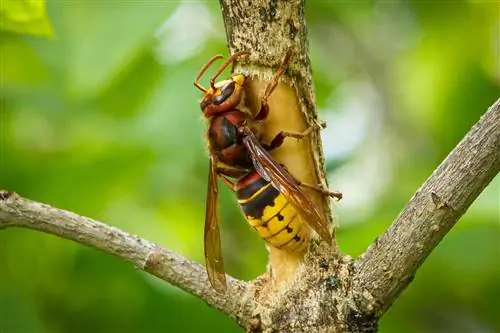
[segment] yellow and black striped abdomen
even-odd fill
[[[268,244],[276,248],[288,251],[297,251],[303,249],[306,243],[308,234],[300,216],[296,210],[281,193],[255,171],[253,171],[239,181],[236,185],[237,199],[248,222]]]

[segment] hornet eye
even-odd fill
[[[214,97],[213,103],[217,105],[221,104],[222,103],[234,92],[235,87],[235,83],[236,82],[232,81],[228,83],[221,88],[220,87],[221,94]]]

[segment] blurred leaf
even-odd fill
[[[104,112],[121,117],[129,117],[136,114],[152,95],[155,87],[165,75],[165,67],[160,64],[156,61],[152,53],[149,49],[147,52],[138,57],[136,61],[132,63],[118,76],[114,78],[109,88],[105,90],[99,98],[99,102]]]
[[[0,30],[9,31],[21,34],[27,34],[43,36],[52,36],[53,34],[52,28],[46,12],[45,0],[32,1],[26,0],[2,0],[0,7],[0,23],[1,21]]]
[[[117,0],[109,1],[94,1],[90,2],[82,1],[58,3],[54,8],[54,27],[59,38],[64,56],[63,60],[68,92],[75,97],[91,97],[95,95],[104,87],[111,83],[112,78],[129,63],[142,53],[146,47],[152,44],[155,30],[166,20],[177,5],[178,1],[158,2],[125,2]]]
[[[5,281],[0,279],[0,332],[4,333],[31,332],[43,333],[46,332],[37,315],[36,307],[30,302],[29,297],[26,297],[25,292],[15,288],[16,283],[11,283],[11,281]]]
[[[0,44],[1,54],[2,60],[0,64],[0,79],[2,83],[0,88],[2,93],[15,91],[18,93],[25,90],[26,88],[41,85],[45,83],[48,75],[47,69],[34,49],[30,45],[20,38],[16,36],[4,33],[1,33]]]

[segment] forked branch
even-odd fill
[[[316,247],[327,251],[319,254],[312,253],[304,279],[287,285],[279,296],[256,305],[256,294],[249,284],[228,277],[228,292],[223,295],[217,293],[209,285],[204,267],[192,262],[181,256],[138,237],[86,217],[29,200],[5,191],[0,191],[0,229],[8,227],[22,227],[56,235],[111,254],[196,296],[235,319],[248,330],[263,331],[316,331],[320,328],[330,332],[361,331],[359,327],[368,327],[359,319],[364,317],[373,324],[369,331],[376,331],[376,321],[407,286],[424,260],[500,170],[500,99],[486,113],[417,192],[388,230],[376,240],[354,266],[347,256],[338,261],[339,253],[330,253],[330,247]],[[277,67],[286,51],[291,49],[294,57],[284,81],[291,86],[283,85],[279,104],[285,113],[279,114],[279,107],[273,107],[273,114],[278,114],[275,130],[281,130],[284,122],[296,116],[305,128],[316,120],[316,116],[308,52],[303,0],[263,1],[220,0],[231,53],[244,50],[251,51],[251,57],[238,65],[238,70],[262,80],[269,79],[273,68]],[[318,134],[314,136],[310,145],[302,147],[308,152],[305,161],[314,160],[311,174],[320,181],[324,180],[322,149]],[[325,215],[330,217],[328,205],[318,199]],[[333,271],[336,267],[344,267],[344,271]],[[258,96],[259,87],[256,83],[255,89]],[[285,152],[282,158],[292,155]],[[326,273],[330,279],[324,280]]]

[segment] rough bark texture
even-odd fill
[[[251,52],[249,57],[241,58],[234,68],[234,72],[243,73],[249,78],[246,90],[250,109],[259,110],[261,94],[269,80],[280,65],[285,54],[290,51],[292,55],[292,61],[281,81],[269,100],[270,113],[264,124],[263,139],[268,141],[281,130],[301,132],[311,125],[318,122],[315,106],[315,98],[313,89],[304,11],[304,2],[299,0],[283,1],[254,1],[220,0],[230,53],[247,50]],[[294,177],[305,183],[322,185],[327,188],[322,145],[317,131],[299,142],[288,138],[283,146],[271,153],[276,160],[285,165]],[[285,252],[269,247],[270,259],[269,271],[272,285],[277,288],[288,282],[303,261],[303,256]],[[333,223],[329,199],[319,196],[316,192],[307,191],[315,204],[322,209],[325,220],[333,227]],[[335,242],[333,248],[314,255],[330,255],[332,251],[337,252]]]
[[[23,227],[54,234],[115,255],[150,273],[191,293],[235,319],[245,330],[252,332],[376,332],[379,318],[406,287],[428,255],[458,220],[478,195],[497,174],[500,168],[500,99],[486,113],[418,191],[388,230],[374,242],[358,262],[315,240],[311,241],[308,254],[296,262],[278,253],[271,253],[271,264],[275,269],[280,262],[290,263],[296,274],[284,274],[287,281],[278,288],[271,283],[270,275],[277,275],[273,270],[248,284],[228,277],[229,289],[228,294],[218,294],[209,287],[204,268],[150,242],[88,218],[25,199],[6,191],[0,191],[0,229],[8,227]],[[279,122],[298,115],[290,125],[303,128],[316,119],[307,48],[303,1],[255,1],[221,0],[230,48],[232,52],[244,49],[253,52],[248,59],[238,64],[236,69],[253,77],[249,90],[251,104],[257,100],[262,86],[279,64],[286,50],[293,49],[294,62],[276,93],[271,108],[279,115],[270,121],[268,130],[281,130]],[[291,172],[299,178],[324,179],[320,144],[316,133],[310,142],[303,143],[299,148],[314,157],[312,164],[295,161],[301,167],[313,171],[302,174],[290,165]],[[293,149],[293,142],[275,157],[286,161],[288,149]],[[324,214],[329,215],[328,205],[323,201]],[[288,103],[286,108],[280,110],[279,105]],[[315,197],[316,202],[321,205],[321,198]]]
[[[481,192],[500,171],[500,106],[498,101],[474,126],[467,135],[456,147],[416,193],[389,229],[372,244],[360,259],[356,266],[358,273],[355,283],[355,290],[359,294],[363,310],[370,311],[381,314],[412,280],[419,266],[455,224]]]

